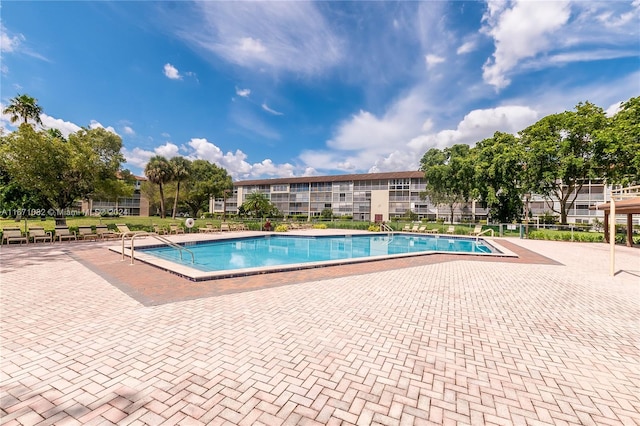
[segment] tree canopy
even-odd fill
[[[31,126],[23,124],[17,130],[3,137],[0,147],[0,162],[13,183],[18,184],[22,190],[33,194],[48,205],[41,207],[63,209],[70,207],[77,199],[85,199],[96,194],[124,193],[126,189],[117,177],[124,159],[120,151],[122,144],[120,137],[101,128],[83,129],[70,135],[68,141],[55,132],[37,131]]]
[[[493,136],[477,143],[472,150],[474,169],[474,193],[477,199],[486,203],[491,218],[500,222],[509,222],[519,219],[522,213],[522,198],[523,194],[522,175],[524,166],[521,146],[514,135],[497,131]]]
[[[432,147],[422,158],[420,170],[425,173],[426,185],[424,198],[428,197],[434,205],[446,205],[449,209],[451,222],[453,222],[455,206],[469,200],[473,186],[474,169],[469,145],[464,144],[459,144],[440,150]]]
[[[191,164],[189,177],[185,182],[183,194],[184,203],[189,209],[192,216],[197,217],[200,211],[207,209],[207,204],[211,197],[220,198],[224,196],[224,190],[231,191],[233,188],[232,180],[225,169],[220,167],[205,160],[194,160]]]
[[[421,159],[421,168],[427,181],[425,194],[435,205],[446,205],[450,208],[452,221],[455,205],[473,198],[486,204],[493,219],[505,222],[519,219],[523,213],[523,197],[534,193],[547,199],[551,210],[559,214],[562,223],[566,223],[568,214],[583,186],[591,179],[604,179],[609,183],[627,184],[640,182],[640,97],[635,97],[622,104],[621,109],[612,117],[607,117],[603,109],[589,102],[579,103],[573,110],[547,116],[515,135],[497,132],[492,137],[479,141],[472,149],[465,145],[456,145],[443,149],[432,148]],[[559,200],[557,208],[553,200]]]
[[[591,178],[600,178],[603,168],[596,155],[597,135],[607,126],[607,120],[603,109],[587,102],[578,104],[575,110],[547,116],[520,132],[520,138],[524,151],[525,175],[524,182],[526,189],[549,199],[554,198],[560,201],[558,210],[550,203],[551,209],[560,215],[561,223],[566,223],[568,213],[575,201],[582,186]]]
[[[22,119],[23,124],[27,124],[29,120],[33,120],[38,124],[43,125],[40,116],[42,112],[42,108],[37,104],[37,100],[25,94],[22,95],[18,94],[17,96],[11,99],[9,104],[3,111],[4,114],[9,114],[11,123],[14,123]]]

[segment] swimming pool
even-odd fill
[[[191,263],[191,256],[185,256],[181,259],[179,251],[174,248],[165,246],[155,246],[136,248],[136,258],[195,280],[200,280],[307,268],[390,258],[438,253],[448,253],[482,255],[509,255],[504,249],[483,239],[438,235],[393,234],[368,233],[364,234],[318,236],[278,235],[274,234],[183,243],[184,247],[193,252],[195,261]]]

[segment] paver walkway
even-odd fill
[[[640,424],[640,250],[621,247],[617,250],[618,275],[608,277],[608,245],[512,240],[516,244],[553,259],[556,263],[483,262],[465,259],[350,275],[150,306],[138,302],[79,260],[98,246],[92,242],[5,248],[0,249],[1,310],[0,413],[2,424],[266,424],[378,424],[389,425],[414,424]]]

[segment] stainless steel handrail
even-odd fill
[[[131,238],[130,255],[131,259],[130,264],[133,265],[135,257],[134,256],[135,248],[134,241],[136,237],[141,236],[143,237],[148,236],[152,237],[158,240],[179,251],[181,261],[183,258],[183,251],[185,251],[191,255],[191,264],[195,263],[195,258],[194,253],[190,250],[166,238],[155,233],[151,233],[142,231],[132,232],[122,234],[122,245],[121,249],[122,255],[122,259],[124,262],[125,254],[124,250],[125,248],[125,239],[130,236]]]

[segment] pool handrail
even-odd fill
[[[190,250],[172,241],[165,237],[159,235],[155,233],[142,231],[135,231],[137,232],[125,233],[122,236],[122,248],[121,246],[122,259],[124,262],[125,254],[125,247],[124,243],[126,237],[130,236],[131,238],[130,255],[131,259],[130,264],[133,265],[135,260],[134,253],[135,249],[134,242],[135,238],[139,236],[149,236],[154,238],[179,251],[180,256],[180,260],[183,260],[183,251],[188,252],[191,256],[191,264],[195,263],[195,258],[194,253]]]
[[[478,242],[480,236],[482,235],[490,232],[492,238],[494,238],[494,230],[491,228],[489,228],[475,235],[476,239],[476,242]]]

